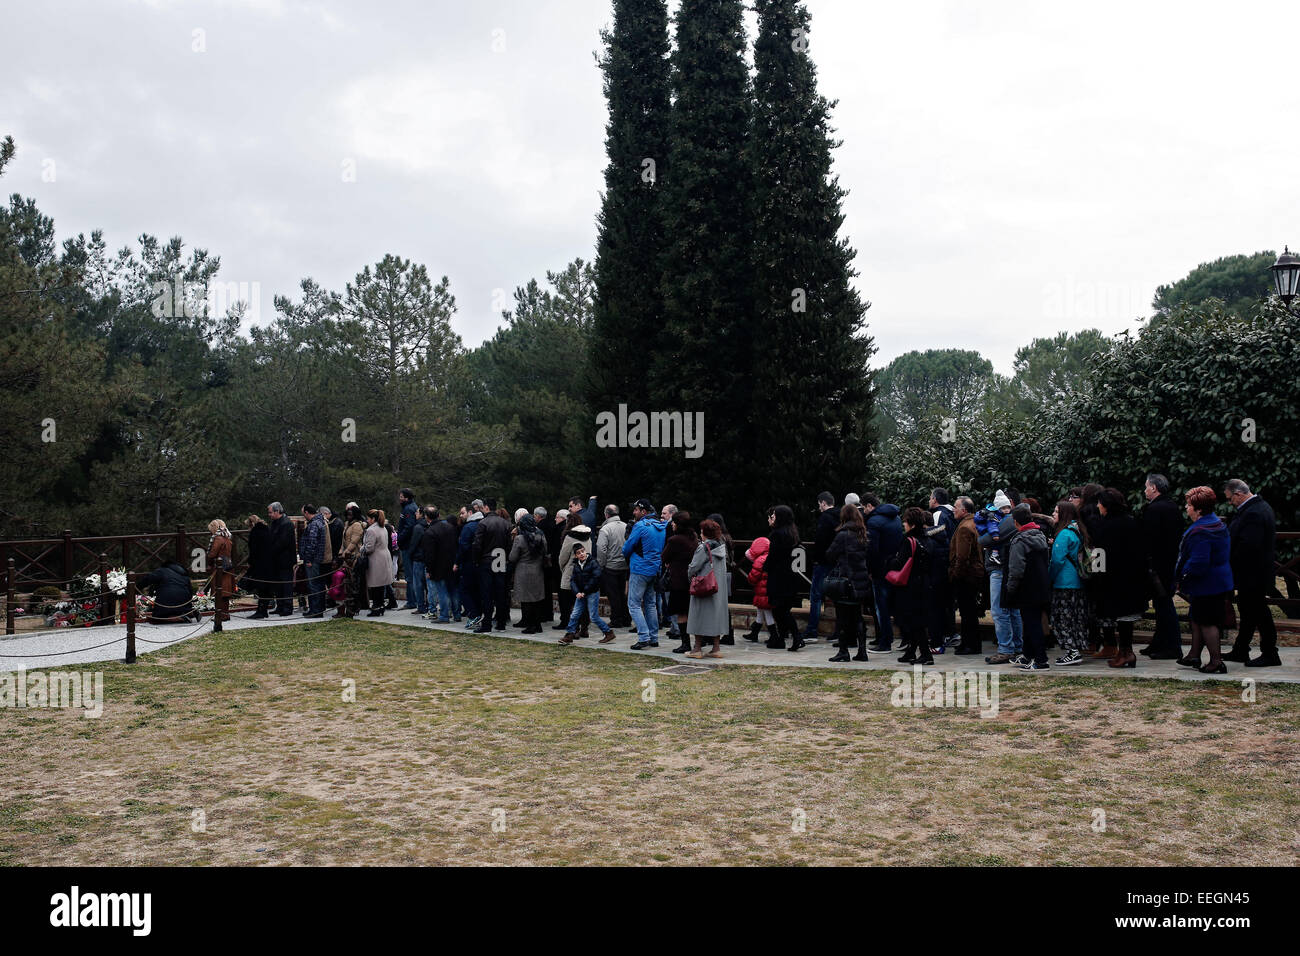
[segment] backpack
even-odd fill
[[[1075,535],[1078,542],[1078,546],[1072,559],[1080,579],[1086,581],[1093,577],[1093,551],[1083,544],[1082,537],[1075,531]]]

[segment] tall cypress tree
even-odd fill
[[[852,287],[854,249],[840,236],[844,192],[832,172],[832,150],[838,146],[829,122],[834,104],[817,94],[816,69],[808,53],[810,16],[799,0],[755,0],[760,26],[755,47],[755,108],[750,153],[755,184],[755,313],[753,343],[771,401],[755,420],[760,491],[797,506],[796,513],[812,511],[817,492],[827,489],[842,493],[859,487],[866,477],[872,441],[873,398],[869,360],[875,349],[863,320],[867,308]]]
[[[667,160],[670,107],[670,75],[667,0],[614,0],[613,29],[601,32],[605,50],[600,62],[609,110],[606,138],[605,190],[598,219],[591,362],[588,384],[589,412],[616,411],[619,403],[628,403],[631,410],[648,410],[646,361],[663,344],[659,271],[663,245],[662,198]],[[595,425],[590,417],[582,425],[588,436],[586,449],[593,489],[603,497],[641,496],[651,490],[638,483],[648,471],[649,452],[595,448]]]
[[[754,381],[749,335],[752,304],[752,266],[751,177],[745,154],[750,118],[750,83],[744,56],[746,45],[740,0],[683,0],[676,16],[676,47],[672,59],[674,98],[664,210],[667,241],[662,267],[665,343],[655,356],[652,390],[660,409],[704,413],[705,441],[701,458],[687,459],[680,449],[662,454],[660,476],[664,487],[693,510],[725,506],[741,524],[753,519],[748,468],[753,421],[764,412],[753,405]]]

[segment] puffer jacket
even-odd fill
[[[754,595],[753,603],[756,608],[763,609],[770,609],[771,605],[768,598],[766,564],[771,544],[767,538],[761,537],[753,541],[750,548],[746,553],[746,557],[751,561],[752,566],[747,576],[748,581],[753,589]]]
[[[570,587],[574,593],[590,594],[598,592],[601,575],[601,568],[596,558],[588,554],[586,560],[581,563],[574,559],[569,569],[570,577]]]
[[[1077,523],[1072,521],[1068,526],[1060,530],[1053,541],[1049,569],[1052,589],[1075,590],[1082,588],[1082,580],[1078,571],[1081,541]]]
[[[872,577],[878,580],[883,580],[886,562],[896,553],[903,538],[903,530],[898,507],[894,504],[882,503],[872,511],[866,520],[869,541],[868,566]]]
[[[842,525],[837,528],[835,536],[826,552],[824,563],[832,566],[832,576],[843,576],[851,581],[854,595],[840,599],[840,603],[847,603],[855,600],[859,602],[871,595],[871,581],[867,564],[868,544],[847,526]]]
[[[573,569],[575,562],[574,551],[579,544],[586,549],[589,557],[593,557],[593,550],[590,529],[583,525],[579,525],[568,531],[562,542],[558,558],[559,567],[561,571],[560,585],[567,590],[570,586]]]
[[[1007,550],[1006,574],[1003,579],[1001,605],[1010,608],[1038,608],[1051,602],[1051,592],[1049,572],[1049,546],[1043,531],[1035,523],[1031,522],[1018,528],[1005,546]],[[1002,541],[1008,541],[1004,535]]]
[[[622,548],[623,555],[629,559],[630,573],[646,576],[655,576],[659,572],[665,537],[666,522],[648,515],[637,521]]]

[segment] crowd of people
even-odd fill
[[[1008,487],[981,508],[969,497],[934,488],[927,505],[901,508],[871,495],[820,493],[811,548],[804,549],[793,509],[783,504],[767,510],[768,531],[740,554],[720,513],[699,519],[669,503],[658,509],[645,497],[632,504],[629,523],[614,503],[599,510],[596,496],[574,497],[553,516],[543,507],[509,513],[492,498],[476,499],[446,515],[402,488],[397,519],[350,501],[341,516],[304,504],[300,538],[279,501],[268,506],[268,520],[249,516],[249,569],[243,584],[259,596],[254,618],[293,614],[295,578],[305,593],[304,616],[380,614],[399,609],[393,584],[405,579],[405,610],[440,623],[460,623],[480,634],[513,626],[538,635],[548,623],[566,646],[584,638],[593,624],[609,644],[619,629],[632,629],[634,650],[658,647],[661,625],[686,657],[722,657],[721,646],[735,643],[730,602],[738,573],[752,586],[753,622],[743,638],[795,653],[817,640],[824,604],[835,606],[834,662],[868,660],[868,650],[889,654],[898,640],[901,663],[932,664],[936,654],[983,655],[982,616],[990,610],[997,647],[985,662],[1046,670],[1049,645],[1058,647],[1058,667],[1103,660],[1112,668],[1135,667],[1134,627],[1150,605],[1155,611],[1155,637],[1140,653],[1211,673],[1226,673],[1226,662],[1279,667],[1276,629],[1266,600],[1274,582],[1275,521],[1271,507],[1240,478],[1225,482],[1224,495],[1235,511],[1229,524],[1216,515],[1217,493],[1205,485],[1188,490],[1180,509],[1163,474],[1150,474],[1144,485],[1146,504],[1135,515],[1121,490],[1089,484],[1074,488],[1048,511],[1035,499]],[[229,575],[229,531],[215,520],[211,558]],[[1187,601],[1192,645],[1185,651],[1174,595]],[[1235,622],[1234,591],[1241,622],[1231,651],[1223,652],[1221,633]],[[806,581],[810,609],[802,631],[792,611],[801,605]],[[610,620],[600,617],[600,596],[606,598]],[[516,602],[522,613],[512,625],[510,609]],[[1248,655],[1256,631],[1260,654]]]

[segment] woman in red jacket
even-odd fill
[[[751,642],[756,642],[762,627],[766,625],[773,640],[777,636],[774,627],[775,622],[767,594],[767,581],[766,564],[770,547],[769,539],[761,537],[754,540],[744,556],[751,564],[751,569],[748,573],[747,578],[754,592],[753,602],[756,609],[756,615],[751,630],[743,636]]]

